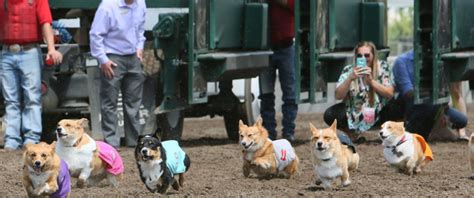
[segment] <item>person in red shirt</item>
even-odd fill
[[[29,143],[38,143],[40,139],[42,130],[41,117],[41,78],[42,58],[38,44],[45,39],[48,48],[48,52],[45,58],[52,60],[55,64],[59,64],[62,60],[62,54],[55,50],[54,43],[53,32],[51,27],[52,19],[51,13],[49,7],[48,0],[0,0],[0,40],[1,48],[0,61],[2,90],[6,112],[5,119],[6,126],[5,137],[5,150],[16,150]]]
[[[263,125],[269,133],[269,138],[273,140],[277,138],[275,112],[275,100],[274,89],[276,77],[276,72],[278,69],[278,74],[283,94],[282,98],[283,102],[282,109],[283,117],[282,121],[283,129],[282,137],[292,142],[295,140],[294,134],[295,128],[295,121],[298,109],[296,102],[296,90],[295,61],[294,38],[295,34],[294,25],[294,0],[269,0],[269,14],[271,43],[271,47],[274,53],[270,58],[270,67],[259,75],[260,82],[260,91],[261,107],[260,112],[263,119]]]

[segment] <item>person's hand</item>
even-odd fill
[[[372,72],[370,67],[365,67],[365,71],[362,73],[363,79],[365,83],[365,84],[370,85],[371,85],[371,83],[373,79]]]
[[[143,62],[143,49],[137,49],[136,54],[138,58],[140,61],[141,62]]]
[[[116,67],[117,65],[117,64],[109,60],[107,63],[103,64],[101,64],[101,70],[103,74],[104,74],[106,78],[111,79],[115,76],[114,75],[113,67]]]
[[[53,60],[54,64],[55,65],[60,64],[62,62],[62,58],[63,58],[62,54],[54,49],[53,50],[49,50],[46,56],[46,60]]]
[[[371,69],[368,67],[354,67],[352,72],[349,77],[352,80],[354,80],[360,77],[362,77],[366,74],[367,68]]]

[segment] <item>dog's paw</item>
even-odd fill
[[[80,179],[77,180],[76,187],[79,188],[84,188],[86,185],[86,180],[78,178]]]
[[[50,190],[49,185],[47,184],[45,184],[41,186],[35,189],[34,188],[33,194],[36,196],[40,196],[47,195],[49,190]],[[49,194],[51,194],[50,192]]]
[[[415,175],[416,174],[422,173],[420,172],[422,171],[420,167],[416,167],[414,171]]]
[[[252,164],[253,164],[260,167],[264,169],[268,169],[271,168],[271,163],[269,161],[260,159],[255,159],[257,160],[254,160]]]
[[[342,186],[345,187],[349,186],[351,183],[351,181],[349,180],[344,181],[342,182]]]
[[[315,182],[316,185],[321,185],[322,183],[322,181],[320,179],[316,179]]]
[[[322,187],[326,190],[332,190],[332,180],[322,180]]]
[[[474,174],[469,177],[468,178],[472,180],[474,180]]]

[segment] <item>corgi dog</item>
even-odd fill
[[[379,135],[383,142],[384,150],[384,157],[389,164],[394,167],[400,172],[402,172],[408,175],[412,175],[415,173],[420,173],[422,169],[429,161],[433,160],[433,157],[431,149],[423,137],[417,134],[406,132],[404,126],[404,122],[396,122],[388,121],[383,124]]]
[[[103,142],[94,140],[87,134],[85,129],[88,129],[88,120],[84,118],[75,120],[71,119],[64,119],[59,122],[56,131],[58,141],[56,147],[56,153],[68,163],[71,176],[78,178],[76,185],[80,188],[87,186],[94,186],[106,178],[112,186],[117,187],[118,185],[118,180],[121,180],[124,169],[122,159],[116,149],[109,145]]]
[[[355,149],[355,147],[347,136],[343,133],[337,131],[337,120],[334,120],[333,124],[329,128],[323,129],[318,129],[311,123],[309,123],[312,135],[311,140],[311,144],[314,162],[315,183],[318,185],[321,184],[326,191],[332,189],[333,181],[340,177],[342,186],[345,187],[351,184],[349,172],[357,169],[359,164],[359,156]],[[344,144],[340,142],[344,139]]]
[[[71,189],[70,177],[67,164],[55,153],[55,143],[49,145],[44,142],[41,142],[37,144],[29,144],[25,145],[25,150],[23,154],[24,165],[23,168],[23,184],[29,197],[43,196],[60,197],[68,197]]]
[[[170,140],[161,142],[156,136],[148,135],[142,135],[138,137],[137,145],[135,149],[135,157],[141,180],[149,191],[155,193],[157,192],[162,194],[166,193],[170,185],[176,190],[183,186],[184,182],[184,173],[188,171],[191,162],[189,157],[179,146],[178,142],[174,140]],[[180,178],[176,180],[175,176]]]
[[[253,171],[259,177],[264,177],[268,178],[274,176],[280,176],[288,178],[292,177],[298,169],[299,163],[299,159],[290,143],[286,139],[277,140],[272,142],[268,137],[268,132],[262,125],[262,121],[260,117],[253,126],[247,126],[240,119],[239,124],[240,143],[243,149],[243,173],[245,177],[249,177],[250,172]]]
[[[470,137],[469,144],[470,158],[471,174],[470,179],[473,179],[474,181],[474,133],[472,133]]]

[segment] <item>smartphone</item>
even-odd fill
[[[356,58],[356,66],[360,68],[362,68],[366,66],[366,62],[367,62],[365,57],[358,57],[360,58]]]

